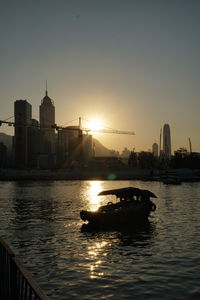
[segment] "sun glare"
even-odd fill
[[[96,211],[100,205],[101,197],[98,196],[98,194],[102,189],[102,183],[99,181],[90,181],[90,186],[88,192],[88,196],[87,196],[89,200],[90,204],[90,208],[92,211]]]
[[[91,119],[88,123],[88,128],[91,130],[98,130],[103,129],[103,121],[101,119],[97,118],[95,118]]]

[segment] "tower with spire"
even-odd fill
[[[41,140],[40,145],[41,145],[40,149],[40,153],[44,154],[49,155],[55,154],[55,129],[52,127],[55,123],[55,109],[53,100],[48,96],[47,84],[47,80],[46,83],[46,89],[44,98],[42,99],[39,111],[40,115],[40,124]]]

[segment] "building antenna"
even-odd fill
[[[48,96],[47,85],[47,79],[46,81],[46,90],[45,95]]]
[[[192,152],[192,148],[191,139],[189,137],[189,143],[190,155]]]
[[[82,126],[82,120],[80,116],[79,118],[79,127],[81,130]]]

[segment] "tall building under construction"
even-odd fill
[[[67,127],[58,129],[57,146],[58,146],[57,151],[57,163],[60,168],[64,168],[72,166],[77,164],[81,166],[85,166],[92,157],[93,153],[93,146],[92,135],[88,134],[84,134],[80,127],[81,126],[69,126]]]

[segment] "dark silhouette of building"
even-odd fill
[[[55,125],[55,109],[54,104],[52,100],[48,95],[48,93],[46,89],[45,96],[42,100],[40,107],[40,154],[38,158],[38,167],[42,166],[42,168],[51,168],[55,166],[56,141],[55,128],[52,127]]]
[[[57,162],[59,167],[61,168],[65,168],[73,166],[82,166],[86,165],[91,158],[93,154],[92,136],[88,134],[83,134],[82,129],[81,131],[80,126],[69,126],[65,128],[60,128],[58,131],[57,154]]]
[[[6,158],[6,163],[7,164],[3,163],[4,167],[12,167],[14,166],[13,149],[13,136],[8,135],[4,133],[0,133],[0,142],[4,144],[5,145],[7,150],[6,153],[7,151]]]
[[[40,107],[40,123],[36,120],[32,118],[32,106],[25,100],[15,100],[15,131],[14,142],[15,162],[15,166],[22,169],[26,168],[30,168],[51,169],[56,167],[63,168],[74,166],[87,166],[89,161],[93,155],[93,142],[92,135],[83,133],[80,123],[79,126],[70,126],[63,128],[55,126],[55,110],[54,103],[48,95],[47,89],[46,88],[45,96],[42,100]],[[55,127],[58,131],[58,135],[55,134]]]
[[[93,152],[93,139],[92,135],[88,134],[83,134],[82,140],[83,156],[83,161],[84,165],[88,165],[88,163],[92,158],[94,153]]]
[[[3,144],[5,143],[0,142],[0,168],[3,168],[7,166],[7,149],[6,145]]]
[[[29,145],[28,146],[29,151],[28,152],[28,166],[31,168],[36,168],[37,166],[37,159],[40,148],[39,142],[40,140],[40,132],[39,123],[37,120],[33,119],[31,121],[31,125],[28,131],[29,138],[28,141]]]
[[[168,124],[164,124],[163,131],[163,153],[165,157],[170,158],[171,156],[171,139],[170,128]]]
[[[29,133],[30,127],[32,123],[31,117],[32,113],[32,106],[26,101],[28,100],[16,100],[14,105],[15,127],[14,148],[15,165],[17,168],[21,168],[23,169],[28,167],[28,159],[30,147],[30,138]]]
[[[152,152],[155,157],[158,157],[158,144],[157,143],[153,143],[152,148]]]
[[[110,170],[108,171],[121,170],[126,169],[127,167],[124,163],[123,165],[122,159],[119,157],[110,157],[112,156],[107,157],[103,156],[105,157],[93,157],[89,162],[89,166],[90,170],[94,170],[98,171],[103,170]]]

